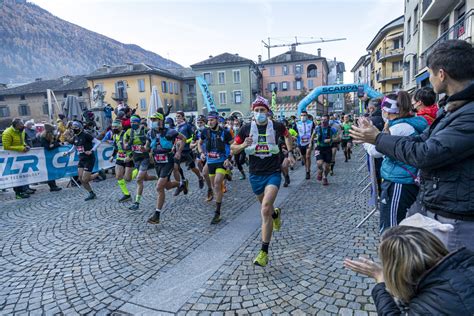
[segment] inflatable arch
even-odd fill
[[[341,85],[323,86],[317,87],[310,92],[304,99],[302,99],[298,105],[298,116],[300,116],[301,112],[305,110],[308,105],[316,99],[322,94],[336,94],[354,92],[362,92],[366,93],[369,98],[376,98],[381,97],[384,95],[367,85],[347,84],[343,84]]]

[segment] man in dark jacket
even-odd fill
[[[354,126],[350,135],[356,140],[375,144],[378,151],[392,158],[420,169],[421,183],[421,202],[426,211],[428,216],[437,220],[442,223],[448,223],[454,225],[454,230],[448,235],[448,249],[453,250],[465,246],[474,251],[474,95],[474,49],[471,44],[460,40],[449,40],[439,44],[428,57],[427,62],[430,74],[430,81],[436,93],[444,93],[448,96],[446,105],[431,126],[423,133],[415,137],[394,136],[380,133],[378,129],[368,126],[358,128]]]

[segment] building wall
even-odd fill
[[[122,76],[116,76],[108,78],[94,79],[88,80],[88,84],[91,89],[93,89],[95,85],[102,85],[104,91],[106,91],[105,102],[114,106],[118,104],[112,97],[115,92],[115,84],[121,80],[126,82],[126,88],[127,98],[126,103],[132,108],[137,107],[137,113],[141,116],[147,116],[151,93],[153,84],[157,87],[163,105],[167,104],[182,105],[181,81],[175,79],[157,75],[143,74],[144,75]],[[140,91],[139,86],[139,80],[144,80],[144,91]],[[173,83],[173,92],[169,93],[169,83]],[[162,82],[166,82],[167,88],[166,90],[163,89]],[[178,92],[175,94],[175,84],[178,84]]]
[[[416,87],[415,75],[417,74],[418,70],[417,60],[419,56],[419,51],[421,28],[420,24],[422,9],[422,0],[405,1],[405,7],[404,30],[405,34],[404,39],[405,43],[404,52],[404,64],[403,89],[412,92]]]
[[[251,67],[248,65],[224,65],[226,66],[204,68],[192,69],[200,76],[204,76],[205,73],[210,73],[211,77],[211,82],[207,82],[219,114],[224,112],[226,116],[236,111],[245,115],[249,114],[251,102],[253,101],[254,96],[252,92],[252,87],[256,85],[255,81],[259,79],[252,74]],[[197,109],[199,113],[202,113],[204,108],[207,108],[203,96],[199,87],[196,87],[197,99]],[[234,98],[234,91],[241,91],[241,102],[238,104]],[[240,82],[234,82],[234,71],[240,71]],[[219,73],[224,73],[224,83],[219,83]],[[220,93],[225,94],[225,100],[221,100]]]
[[[24,96],[24,100],[22,100],[20,95],[3,96],[3,101],[0,101],[0,129],[4,129],[5,127],[9,126],[13,118],[19,117],[25,120],[33,119],[37,123],[43,123],[48,122],[48,110],[46,92],[45,93],[25,94]],[[88,89],[81,91],[83,96],[79,96],[79,91],[63,92],[54,92],[60,108],[68,95],[72,95],[77,96],[79,101],[83,106],[90,107],[90,94]],[[25,116],[20,113],[20,106],[24,105],[27,106],[27,112]],[[56,107],[56,106],[53,99],[53,106]],[[8,109],[6,114],[4,108]]]
[[[371,53],[371,62],[372,66],[371,73],[371,81],[373,81],[373,87],[374,89],[383,93],[388,93],[402,88],[403,68],[403,40],[399,42],[401,47],[396,49],[394,47],[394,42],[399,39],[403,39],[403,26],[403,25],[389,31],[381,41],[377,44],[375,48]],[[399,63],[399,70],[393,71],[393,63]],[[376,52],[379,52],[380,56],[389,56],[393,55],[395,57],[379,58]],[[396,54],[400,51],[400,55]]]

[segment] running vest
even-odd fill
[[[307,122],[303,122],[301,121],[297,123],[297,127],[299,138],[300,146],[305,146],[309,144],[311,139],[311,134],[313,125],[312,121]]]
[[[112,137],[113,140],[117,151],[116,159],[119,160],[124,160],[130,153],[130,151],[125,150],[122,143],[125,132],[126,131],[123,131],[119,134],[113,134]]]
[[[133,153],[135,159],[145,158],[149,156],[147,152],[142,152],[140,149],[145,146],[146,142],[146,134],[143,128],[142,128],[138,130],[138,133],[135,133],[135,130],[131,129],[130,130],[130,137],[128,143],[129,148],[130,148]]]
[[[317,129],[317,145],[320,147],[327,147],[332,146],[332,137],[333,135],[331,126],[324,127],[320,126],[318,126]],[[325,143],[324,140],[326,139],[331,139],[331,142],[329,143]],[[324,129],[326,129],[326,135],[322,135],[324,134]]]
[[[352,123],[345,123],[341,126],[343,127],[343,132],[342,139],[346,140],[351,139],[350,132],[352,125]]]
[[[273,122],[270,120],[268,120],[265,134],[259,134],[257,125],[255,121],[252,121],[249,136],[252,137],[252,145],[245,149],[246,154],[253,155],[262,159],[279,153],[279,148],[276,143],[275,136],[275,131],[273,127]]]
[[[225,153],[225,145],[226,145],[224,141],[224,129],[223,129],[219,127],[219,128],[217,132],[218,135],[220,131],[220,136],[217,136],[214,138],[211,137],[211,132],[210,128],[206,128],[206,149],[208,153],[215,150],[220,153]]]

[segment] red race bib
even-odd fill
[[[212,159],[216,159],[220,158],[220,154],[216,152],[209,152],[208,155],[208,157]]]
[[[77,147],[77,152],[80,153],[84,153],[84,146],[77,146],[76,149]]]
[[[155,153],[154,158],[157,163],[167,163],[168,161],[168,155],[166,154],[156,154]]]

